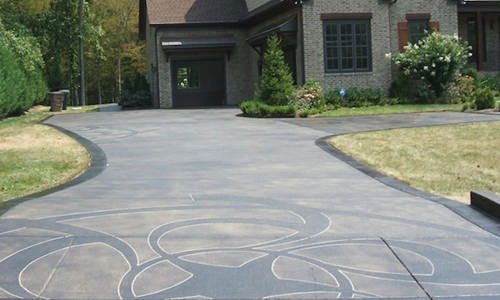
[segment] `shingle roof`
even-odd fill
[[[232,23],[237,22],[247,14],[247,8],[245,0],[147,0],[147,12],[150,24],[154,25],[163,24],[210,23]]]

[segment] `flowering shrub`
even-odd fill
[[[417,43],[408,45],[405,52],[391,56],[392,61],[401,67],[404,75],[420,79],[424,86],[430,88],[436,97],[441,97],[452,82],[454,82],[459,72],[465,65],[470,54],[471,47],[459,39],[457,35],[453,36],[443,34],[434,32]]]
[[[447,102],[450,103],[463,103],[468,102],[470,97],[474,94],[476,87],[474,78],[470,76],[466,75],[462,75],[457,77],[456,81],[451,84],[448,89],[446,94]]]
[[[303,110],[320,107],[324,102],[324,93],[322,88],[319,82],[314,79],[310,79],[300,88],[296,90],[294,96],[290,102],[290,104],[294,106],[297,110]]]

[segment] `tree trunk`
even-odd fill
[[[118,101],[122,100],[121,99],[122,93],[122,81],[121,66],[122,58],[120,57],[118,57],[117,65],[118,71]]]

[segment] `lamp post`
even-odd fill
[[[86,91],[85,76],[85,68],[84,45],[84,0],[80,0],[79,10],[80,24],[80,74],[81,88],[80,93],[81,105],[84,106],[86,105],[86,96],[85,89]]]

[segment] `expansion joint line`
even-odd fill
[[[427,292],[425,288],[414,275],[409,268],[398,255],[395,251],[383,237],[379,237],[382,241],[392,253],[400,263],[406,270],[419,287],[425,294],[430,300],[433,300],[432,296]]]
[[[56,264],[48,277],[39,293],[38,297],[40,298],[44,298],[42,296],[45,291],[47,288],[50,282],[54,276],[56,271],[59,267],[63,261],[67,254],[71,248],[73,243],[74,238],[71,238],[70,244],[68,246]]]

